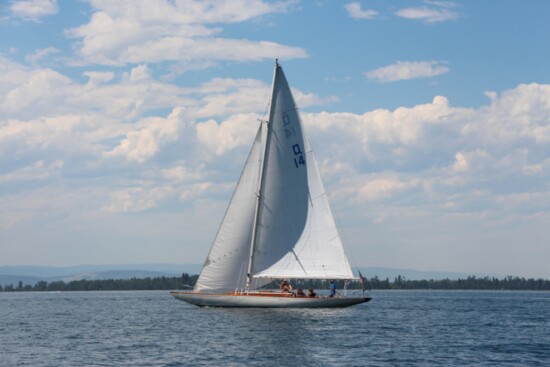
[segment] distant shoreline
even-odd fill
[[[409,280],[399,275],[392,281],[375,277],[365,280],[365,289],[370,290],[465,290],[524,291],[550,291],[550,280],[544,279],[523,278],[517,277],[491,278],[487,277],[479,278],[472,276],[464,279],[420,280]],[[112,279],[92,280],[54,281],[50,282],[42,280],[33,285],[26,284],[22,279],[15,284],[0,286],[0,292],[17,292],[22,291],[45,292],[70,291],[105,291],[128,290],[159,290],[192,289],[199,275],[191,275],[184,273],[179,277],[154,277],[123,279]],[[295,289],[302,288],[327,289],[327,282],[319,280],[292,280]],[[364,289],[359,280],[350,281],[347,288],[353,290]],[[344,289],[344,281],[337,281],[337,289]],[[266,284],[266,288],[277,288],[277,283]]]

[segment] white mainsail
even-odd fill
[[[265,270],[257,272],[254,276],[260,278],[291,278],[314,279],[353,279],[353,274],[336,226],[333,217],[326,192],[323,186],[314,155],[306,138],[305,143],[307,154],[307,168],[309,188],[308,213],[307,220],[299,239],[289,251],[279,260]]]
[[[339,236],[311,147],[304,133],[296,105],[281,67],[276,63],[270,114],[266,129],[260,127],[244,169],[210,252],[195,287],[195,292],[214,291],[228,291],[245,288],[248,271],[255,280],[263,278],[348,279],[352,279],[353,275]],[[253,290],[260,281],[253,281],[249,286]]]
[[[261,199],[259,224],[257,242],[254,248],[253,264],[252,268],[254,277],[265,278],[352,279],[353,275],[339,236],[311,147],[303,131],[299,114],[288,84],[281,67],[277,65],[271,112],[270,116],[266,160],[264,164],[265,184]]]

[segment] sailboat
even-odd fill
[[[202,307],[332,308],[345,307],[367,302],[371,299],[363,294],[359,297],[353,296],[316,297],[298,296],[292,292],[265,290],[261,288],[275,279],[308,279],[353,280],[354,276],[339,235],[311,146],[304,132],[300,116],[289,86],[280,64],[276,60],[273,80],[269,119],[261,121],[245,165],[224,217],[193,291],[172,291],[171,295],[180,300]]]

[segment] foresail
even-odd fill
[[[244,288],[246,281],[246,272],[250,254],[251,236],[254,220],[261,164],[263,157],[262,140],[265,140],[265,130],[260,126],[250,152],[246,163],[212,247],[194,289],[195,292],[216,291],[231,291]]]
[[[252,270],[255,278],[320,278],[351,279],[353,275],[342,245],[312,151],[303,131],[298,111],[282,69],[277,65],[269,124],[271,130],[267,136],[267,151],[264,167],[263,187],[260,200],[257,236],[254,249]]]

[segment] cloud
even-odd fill
[[[459,19],[459,13],[453,10],[459,4],[449,1],[434,1],[424,0],[425,6],[400,9],[394,12],[397,17],[422,21],[423,23],[430,24]],[[363,10],[359,2],[353,2],[345,5],[344,7],[351,18],[356,19],[372,19],[378,16],[379,12],[371,9]]]
[[[169,186],[164,186],[162,187],[147,188],[139,187],[135,187],[123,190],[118,190],[110,193],[110,203],[101,209],[102,211],[112,213],[126,213],[139,212],[153,208],[161,201],[167,198],[173,192],[173,188]]]
[[[262,109],[265,105],[269,98],[270,86],[257,80],[247,79],[215,78],[210,81],[206,82],[198,87],[197,91],[202,94],[202,106],[196,112],[196,117],[202,117],[225,116],[231,114],[239,114],[245,111],[257,111]]]
[[[26,56],[25,59],[28,62],[34,64],[36,63],[43,58],[49,55],[59,52],[59,50],[53,47],[48,47],[46,48],[37,50],[32,54]]]
[[[59,228],[87,227],[108,232],[122,225],[126,232],[146,225],[153,217],[193,226],[208,225],[212,234],[219,219],[200,211],[214,206],[220,218],[236,182],[269,97],[269,84],[255,79],[215,78],[196,86],[182,87],[156,79],[154,69],[145,63],[120,71],[98,67],[84,69],[81,76],[69,76],[53,69],[25,66],[0,56],[0,193],[0,226],[20,242],[23,227],[45,228],[42,233],[58,233]],[[418,105],[366,111],[362,113],[340,112],[303,113],[302,117],[328,189],[346,222],[380,226],[389,230],[418,223],[421,229],[470,228],[505,230],[513,223],[539,224],[549,220],[546,183],[550,180],[550,85],[531,83],[500,91],[486,92],[488,103],[477,108],[457,107],[443,95]],[[295,90],[297,105],[321,105],[335,100]]]
[[[375,69],[364,73],[368,79],[382,83],[419,78],[433,77],[444,74],[449,72],[449,67],[442,65],[442,62],[438,61],[422,61],[416,62],[398,61],[394,64]]]
[[[82,74],[87,77],[88,77],[88,85],[93,86],[97,86],[101,84],[104,84],[114,79],[115,75],[113,72],[103,72],[87,71]]]
[[[205,156],[213,155],[222,156],[231,150],[241,146],[247,146],[252,141],[253,137],[251,133],[258,127],[257,115],[253,114],[242,114],[238,115],[234,115],[220,124],[213,120],[210,120],[197,125],[197,138],[205,146]]]
[[[395,14],[399,17],[414,20],[419,20],[425,23],[430,24],[454,20],[458,19],[459,15],[456,11],[450,10],[458,5],[454,2],[438,1],[424,1],[432,7],[425,6],[423,7],[412,7],[398,10]]]
[[[403,192],[411,188],[417,187],[420,183],[421,180],[415,179],[408,182],[404,182],[397,178],[393,177],[388,177],[386,178],[373,178],[360,187],[358,191],[358,197],[361,201],[365,200],[369,201],[374,200],[378,200],[387,198]]]
[[[135,161],[142,163],[149,158],[157,154],[164,143],[177,140],[178,128],[178,111],[174,111],[167,119],[157,117],[153,118],[148,118],[140,121],[140,127],[127,133],[126,137],[111,151],[104,154],[108,157],[114,157],[121,156],[131,161]]]
[[[548,123],[548,111],[550,107],[550,100],[548,96],[550,92],[550,86],[546,84],[530,83],[532,84],[520,84],[515,88],[504,91],[499,95],[494,92],[486,92],[491,98],[491,104],[483,109],[487,119],[481,127],[472,122],[467,123],[463,128],[465,134],[479,137],[483,136],[484,141],[493,143],[518,141],[518,139],[525,139],[540,144],[546,144],[550,142],[550,127]]]
[[[13,1],[9,8],[12,14],[12,15],[28,20],[38,20],[43,17],[55,14],[58,12],[57,0],[21,0],[19,1]]]
[[[95,0],[90,3],[95,9],[88,24],[65,31],[68,36],[80,40],[77,44],[77,59],[73,62],[83,64],[120,65],[169,61],[184,65],[172,70],[184,70],[204,64],[212,65],[221,61],[254,61],[279,57],[286,59],[307,57],[306,51],[301,48],[285,46],[271,41],[257,41],[220,37],[221,29],[213,26],[248,21],[274,13],[286,12],[289,3],[283,2],[267,3],[257,0],[219,1],[208,2],[198,1],[168,1],[164,0],[153,2],[138,0],[130,2],[116,2]]]
[[[51,69],[30,69],[0,57],[0,96],[0,111],[4,118],[14,117],[23,118],[32,114],[39,113],[45,109],[50,110],[51,106],[61,106],[60,102],[69,87],[71,89],[71,79]]]
[[[0,113],[4,119],[15,118],[19,120],[24,119],[42,118],[49,116],[68,115],[78,113],[84,109],[95,112],[101,111],[106,112],[108,120],[115,119],[130,120],[150,109],[167,108],[174,106],[185,106],[195,102],[186,98],[188,90],[174,85],[159,82],[151,78],[147,65],[138,65],[129,72],[116,75],[112,72],[86,71],[82,74],[88,78],[88,84],[81,84],[54,70],[47,68],[29,68],[0,57]],[[115,77],[119,77],[116,83],[110,83]]]
[[[550,179],[549,137],[550,119],[550,85],[532,83],[493,94],[490,104],[475,109],[455,107],[443,96],[435,97],[432,103],[388,110],[374,110],[363,114],[341,113],[328,113],[304,114],[304,120],[315,149],[317,153],[325,180],[333,197],[342,208],[363,207],[363,203],[370,203],[363,220],[383,223],[409,216],[438,222],[445,219],[474,228],[482,226],[501,229],[518,220],[518,213],[537,222],[550,218],[550,212],[540,206],[538,200],[547,196],[543,181]],[[520,199],[503,204],[507,197]]]
[[[225,116],[233,114],[240,114],[247,111],[267,112],[267,102],[270,98],[271,86],[261,81],[250,79],[215,78],[200,85],[195,91],[201,95],[201,107],[193,112],[193,116],[199,118],[206,118],[214,116]],[[314,105],[320,105],[332,103],[339,99],[335,96],[330,96],[322,98],[312,93],[305,93],[297,89],[293,89],[294,98],[301,107],[308,107]]]
[[[361,7],[360,3],[356,2],[352,2],[354,3],[349,3],[344,6],[347,11],[349,16],[355,19],[371,19],[378,15],[378,12],[374,10],[362,10]]]
[[[187,167],[182,163],[178,163],[177,165],[165,169],[161,169],[161,174],[162,172],[163,177],[173,182],[178,182],[199,181],[202,176],[201,169],[204,165],[199,166],[199,169],[196,171]]]
[[[220,167],[230,160],[238,172],[238,161],[247,151],[266,106],[270,86],[257,80],[217,78],[193,88],[183,88],[156,81],[146,65],[140,65],[125,73],[84,71],[87,81],[80,83],[50,69],[29,69],[1,58],[0,95],[5,102],[0,105],[0,159],[6,167],[4,182],[28,175],[38,161],[46,168],[55,166],[55,162],[63,162],[63,171],[93,174],[102,167],[149,167],[161,177],[173,180],[184,175],[208,180],[209,167]],[[550,127],[547,117],[550,113],[550,86],[543,84],[523,84],[500,93],[492,92],[490,103],[477,109],[453,107],[445,97],[437,96],[429,103],[392,110],[378,109],[361,114],[345,113],[304,113],[303,117],[314,145],[328,151],[321,158],[330,180],[335,180],[337,170],[345,169],[348,177],[366,178],[364,169],[374,170],[385,169],[399,172],[404,166],[430,175],[435,168],[441,182],[463,183],[473,179],[484,170],[499,169],[506,175],[525,175],[537,180],[548,174],[548,157],[543,153],[550,141]],[[295,90],[298,105],[321,104],[328,100]],[[391,178],[409,183],[414,177],[403,178],[398,175]],[[80,161],[78,169],[74,164],[75,159]]]
[[[468,161],[466,157],[463,153],[459,152],[455,155],[455,157],[456,161],[454,162],[452,167],[455,172],[462,172],[468,170],[469,166]]]
[[[147,65],[139,65],[123,73],[100,71],[84,71],[85,80],[81,83],[53,70],[44,68],[29,68],[0,57],[0,146],[0,161],[17,166],[18,161],[29,164],[46,158],[56,160],[59,155],[82,159],[92,159],[91,165],[101,164],[103,160],[122,159],[135,164],[141,164],[159,155],[177,142],[186,145],[188,153],[201,152],[206,158],[212,154],[226,154],[235,148],[244,147],[245,139],[252,138],[262,112],[266,110],[270,87],[266,83],[250,79],[213,79],[193,88],[183,88],[157,81],[153,78]],[[303,106],[329,102],[332,97],[325,99],[296,90],[296,99]],[[8,160],[8,153],[18,156],[17,160]]]
[[[24,181],[34,181],[38,180],[41,181],[46,180],[51,177],[54,173],[58,172],[63,166],[63,162],[59,160],[52,162],[50,165],[46,166],[44,160],[40,160],[35,162],[30,166],[25,167],[17,169],[9,173],[5,174],[0,174],[0,183],[4,183],[15,182],[20,183]]]

